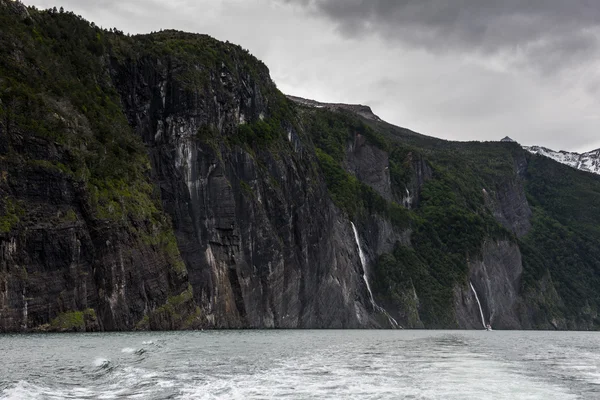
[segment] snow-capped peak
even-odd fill
[[[600,174],[600,149],[595,150],[581,154],[576,152],[556,151],[540,146],[523,146],[524,149],[534,154],[538,154],[553,159],[558,162],[572,167],[581,170],[597,174]]]

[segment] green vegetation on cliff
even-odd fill
[[[419,190],[417,207],[404,211],[411,230],[411,247],[405,247],[398,243],[392,254],[385,254],[377,260],[374,270],[374,289],[379,299],[402,310],[406,308],[407,294],[414,289],[418,297],[420,318],[429,327],[453,326],[454,286],[466,286],[469,261],[479,259],[484,240],[508,240],[519,244],[523,257],[522,292],[539,303],[527,305],[534,311],[534,326],[545,326],[556,316],[567,319],[567,328],[600,326],[597,315],[600,305],[600,181],[598,176],[578,171],[543,157],[531,155],[514,143],[449,142],[424,136],[383,123],[363,120],[344,111],[303,108],[305,123],[317,148],[318,158],[334,202],[351,216],[361,216],[361,210],[375,211],[364,206],[361,189],[366,187],[343,167],[348,153],[357,135],[367,136],[367,143],[388,152],[390,177],[395,200],[399,203],[408,188]],[[494,217],[498,205],[490,204],[490,199],[511,185],[523,186],[533,214],[530,220],[531,228],[520,239]],[[549,276],[560,298],[544,297],[544,278]],[[420,161],[432,172],[419,183],[415,182]]]
[[[355,135],[362,135],[373,145],[386,149],[389,145],[384,138],[351,113],[337,113],[325,110],[318,110],[305,109],[302,113],[304,127],[311,136],[316,148],[316,153],[319,165],[324,175],[331,196],[336,205],[341,209],[352,219],[358,218],[367,214],[378,214],[388,218],[398,227],[405,227],[410,224],[410,213],[394,202],[388,202],[373,189],[345,170],[343,163],[346,157],[346,148],[354,139]]]
[[[56,331],[75,331],[82,332],[86,330],[86,324],[96,324],[96,314],[94,309],[87,309],[83,311],[73,311],[60,314],[50,322],[50,329]]]
[[[483,241],[492,238],[509,238],[513,235],[498,223],[485,203],[483,188],[493,189],[496,184],[514,173],[509,149],[475,144],[456,145],[440,141],[435,148],[421,147],[402,140],[346,111],[334,111],[302,107],[303,122],[314,142],[320,166],[334,202],[353,219],[365,217],[370,214],[379,214],[390,219],[398,229],[411,229],[411,247],[397,246],[393,254],[383,256],[377,263],[374,271],[376,292],[386,302],[396,303],[413,284],[420,301],[421,320],[429,327],[453,326],[453,291],[455,285],[464,286],[467,282],[469,260],[479,257]],[[387,201],[373,189],[362,182],[344,168],[347,153],[359,136],[364,137],[369,144],[389,153],[390,175],[395,201]],[[421,189],[418,207],[410,210],[399,204],[415,174],[415,161],[424,157],[427,167],[432,169],[432,176],[426,179]]]
[[[545,157],[530,155],[528,164],[526,187],[529,201],[533,209],[533,230],[520,240],[524,263],[524,291],[537,290],[538,282],[549,272],[557,291],[564,303],[560,310],[569,322],[571,329],[582,324],[600,326],[600,320],[596,315],[600,307],[600,219],[600,177],[559,164]],[[546,303],[539,307],[548,307]]]
[[[134,134],[123,112],[120,98],[106,69],[107,55],[122,35],[105,31],[69,12],[39,11],[30,6],[20,21],[15,21],[16,15],[3,4],[0,8],[0,24],[3,28],[0,37],[0,131],[3,144],[0,148],[0,159],[3,163],[4,182],[10,185],[15,178],[10,172],[24,168],[40,168],[60,174],[84,191],[86,218],[113,222],[136,234],[163,237],[172,235],[170,224],[162,212],[160,202],[149,176],[150,166],[146,151],[139,137]],[[7,193],[4,207],[5,215],[0,220],[0,231],[6,232],[16,227],[19,220],[11,194]],[[173,240],[158,240],[154,245],[164,246],[168,259],[178,271],[184,268]],[[35,147],[28,149],[26,143],[45,143],[56,148],[55,154],[36,151]]]
[[[6,139],[7,143],[3,153],[8,163],[36,162],[40,165],[56,166],[76,182],[87,189],[93,212],[97,218],[125,222],[126,218],[151,219],[157,214],[156,204],[148,178],[149,163],[142,142],[133,134],[120,106],[120,99],[106,72],[104,55],[110,34],[71,13],[36,10],[30,7],[23,23],[14,23],[15,14],[0,10],[0,23],[3,27],[3,34],[0,38],[0,98],[3,106],[2,131],[11,133]],[[56,142],[61,154],[60,159],[32,159],[36,154],[16,152],[18,135]]]

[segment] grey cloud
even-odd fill
[[[157,14],[162,13],[166,13],[169,11],[168,2],[158,0],[61,0],[37,0],[35,5],[43,9],[62,6],[67,10],[77,13],[83,12],[84,14],[109,13],[116,14],[114,19],[127,18],[132,22],[139,18],[143,15],[153,13]],[[104,28],[116,27],[122,30],[128,31],[128,26],[107,26]]]
[[[281,0],[287,3],[299,4],[318,14],[328,16],[345,36],[355,37],[369,33],[377,34],[387,40],[398,41],[437,52],[461,50],[486,54],[495,53],[522,57],[545,72],[557,71],[593,54],[598,55],[600,48],[600,2],[593,0],[502,0],[498,1],[484,0]]]

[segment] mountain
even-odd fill
[[[598,329],[600,298],[600,178],[527,151],[514,142],[460,143],[433,138],[381,121],[368,106],[324,103],[284,96],[272,81],[267,67],[241,47],[202,35],[173,31],[131,36],[115,30],[106,31],[69,12],[43,11],[8,0],[0,0],[0,303],[0,331],[35,331],[230,328],[372,328],[376,327],[479,328],[486,322],[499,329]]]
[[[558,162],[580,170],[597,174],[600,174],[600,149],[598,149],[588,152],[580,154],[580,153],[561,151],[556,151],[540,146],[526,146],[525,149],[534,154],[538,154],[552,159]]]

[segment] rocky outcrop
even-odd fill
[[[493,215],[499,223],[519,237],[528,233],[531,228],[531,222],[532,212],[527,200],[523,184],[519,178],[513,177],[497,185],[492,192],[485,189],[482,190],[486,205],[492,212]]]
[[[305,106],[317,108],[324,108],[335,111],[339,110],[348,111],[368,120],[375,121],[382,121],[378,116],[373,113],[371,107],[364,105],[356,104],[334,103],[322,103],[317,101],[290,95],[287,95],[287,98],[296,103]]]
[[[389,161],[387,152],[373,145],[368,143],[366,138],[359,134],[355,134],[353,142],[349,143],[346,152],[345,169],[355,176],[362,182],[371,187],[385,199],[391,201],[393,198],[389,167]]]

